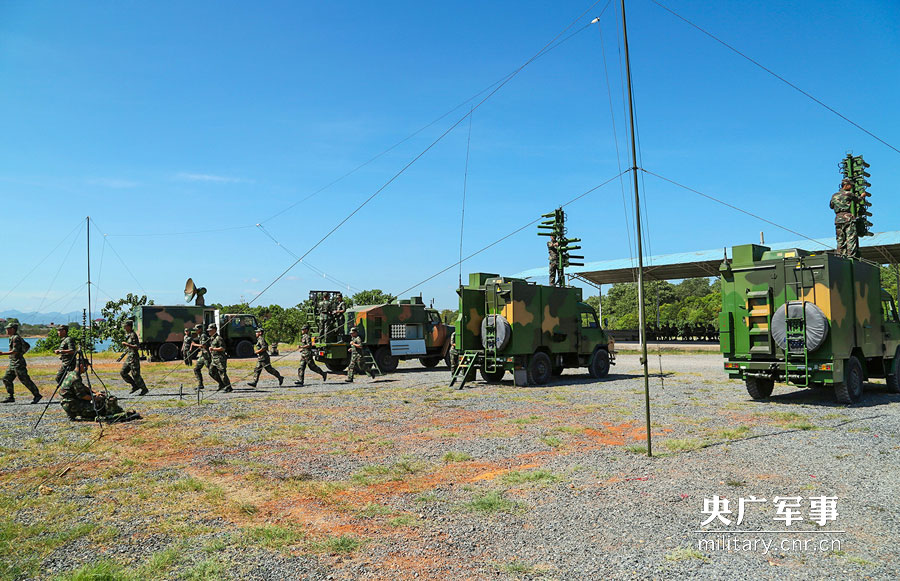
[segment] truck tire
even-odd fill
[[[851,356],[847,361],[845,365],[844,376],[844,382],[835,385],[835,395],[838,402],[845,404],[852,404],[857,402],[861,397],[863,389],[863,370],[859,361],[855,356]]]
[[[610,368],[610,357],[608,351],[599,347],[594,352],[589,362],[588,369],[590,377],[597,379],[603,378],[608,375]]]
[[[487,372],[482,368],[480,371],[482,378],[485,382],[492,383],[499,383],[504,376],[505,372],[503,369],[499,369],[494,372]]]
[[[174,343],[164,343],[159,346],[157,353],[158,358],[162,361],[172,361],[179,357],[180,347]]]
[[[900,393],[900,346],[898,348],[894,358],[891,362],[890,367],[890,373],[887,375],[886,380],[887,392],[895,394]]]
[[[435,367],[441,362],[442,358],[439,356],[433,356],[429,357],[420,357],[419,360],[422,365],[426,368],[430,369]]]
[[[761,400],[770,397],[774,388],[774,380],[770,379],[753,377],[749,377],[745,379],[745,384],[749,395],[755,400]]]
[[[544,385],[550,380],[552,373],[552,365],[549,357],[546,353],[538,351],[532,355],[529,359],[526,370],[527,374],[527,380],[529,385]]]
[[[391,354],[390,347],[385,345],[381,347],[375,352],[374,357],[377,364],[382,373],[391,373],[395,371],[399,364],[399,360]]]
[[[771,325],[771,334],[774,341],[782,350],[786,349],[787,338],[786,321],[787,311],[789,307],[791,317],[803,317],[805,309],[806,325],[805,343],[807,350],[811,352],[817,350],[824,342],[828,334],[829,326],[828,318],[818,306],[810,302],[794,301],[789,301],[778,308],[772,316]]]
[[[343,371],[347,368],[349,364],[349,360],[345,359],[337,360],[326,360],[324,364],[328,370],[335,373]]]
[[[481,339],[482,345],[486,350],[491,348],[487,343],[487,328],[489,323],[493,323],[495,329],[496,345],[494,348],[499,351],[506,347],[511,338],[511,326],[502,314],[488,314],[483,319],[481,325]]]
[[[254,348],[253,344],[249,341],[245,340],[241,340],[236,344],[234,353],[236,358],[249,358],[254,356]]]

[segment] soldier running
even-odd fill
[[[9,355],[9,366],[2,380],[9,396],[1,403],[11,403],[15,401],[14,394],[13,380],[17,378],[33,395],[32,404],[37,403],[42,399],[40,392],[28,373],[26,361],[24,355],[28,348],[25,342],[18,334],[19,323],[17,319],[12,318],[7,321],[6,332],[9,338],[9,350],[0,352],[0,355]]]
[[[138,336],[133,329],[133,324],[131,320],[124,322],[124,328],[126,335],[125,339],[122,341],[122,345],[126,350],[127,355],[120,371],[120,375],[125,382],[132,386],[130,393],[138,392],[142,396],[149,392],[141,375],[140,367],[139,340]]]
[[[209,372],[211,377],[216,381],[219,386],[216,391],[223,390],[227,393],[233,391],[230,380],[227,374],[227,354],[224,340],[221,336],[217,334],[217,325],[211,324],[207,327],[210,337],[209,351],[211,352],[211,362]]]
[[[549,271],[549,286],[557,286],[557,274],[559,259],[558,249],[560,248],[555,234],[552,234],[547,244],[548,249]]]
[[[852,203],[857,200],[853,192],[853,180],[844,177],[841,184],[841,189],[831,197],[830,206],[835,212],[835,226],[837,246],[837,254],[849,257],[858,257],[859,253],[856,220],[852,212]]]
[[[258,359],[256,367],[254,371],[254,378],[252,382],[247,382],[250,387],[256,387],[263,369],[277,378],[280,386],[283,384],[284,378],[271,364],[270,356],[268,350],[268,344],[264,337],[264,331],[261,327],[256,329],[257,340],[254,351]]]
[[[367,361],[362,357],[363,351],[363,346],[356,327],[352,327],[350,331],[351,340],[349,346],[350,363],[348,369],[346,382],[352,382],[357,365],[363,373],[368,373],[374,380],[375,376],[374,371],[370,369]]]
[[[208,370],[211,370],[211,355],[209,349],[210,339],[204,331],[202,324],[195,325],[195,334],[191,348],[197,350],[197,360],[193,370],[198,383],[197,388],[198,391],[204,389],[204,384],[202,372],[202,368],[206,366]]]
[[[193,346],[194,336],[197,328],[193,327],[185,330],[184,335],[182,349],[182,353],[183,361],[186,366],[190,366],[192,361],[196,356],[196,351],[193,350]]]
[[[61,340],[59,347],[53,351],[60,356],[61,365],[56,375],[56,385],[59,387],[70,371],[74,370],[75,366],[76,352],[76,347],[74,339],[68,335],[69,327],[64,324],[57,327],[57,332]]]
[[[309,324],[304,324],[301,329],[301,336],[299,348],[300,358],[300,363],[298,370],[299,386],[304,386],[305,371],[307,366],[313,371],[321,375],[323,382],[327,380],[327,372],[321,370],[317,365],[312,355],[312,341],[309,332]]]

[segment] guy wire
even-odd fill
[[[467,142],[464,176],[464,181],[462,193],[461,215],[460,226],[459,259],[459,286],[462,286],[462,261],[463,247],[464,225],[467,185],[467,181],[470,151],[471,132],[472,126],[472,112],[470,109],[469,120]]]

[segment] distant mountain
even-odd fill
[[[22,324],[48,324],[52,323],[59,324],[69,322],[76,322],[80,323],[82,319],[82,311],[73,311],[68,313],[52,312],[46,313],[24,312],[15,310],[0,311],[0,318],[16,317]]]

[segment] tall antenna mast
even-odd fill
[[[644,377],[645,407],[646,434],[647,452],[648,456],[652,456],[651,429],[649,395],[649,377],[647,347],[647,340],[644,301],[644,295],[642,241],[639,189],[638,182],[633,97],[625,9],[625,0],[621,0],[621,11],[628,97],[631,142],[632,164],[635,204],[635,215],[638,261],[638,305],[641,351],[641,360]]]
[[[86,218],[87,230],[87,242],[86,246],[87,252],[87,304],[88,317],[86,323],[86,328],[82,329],[85,347],[88,349],[91,365],[93,364],[93,344],[91,330],[93,320],[91,310],[91,280],[90,257],[90,218],[88,215]],[[90,348],[86,347],[90,344]]]

